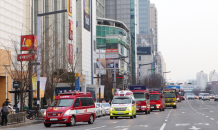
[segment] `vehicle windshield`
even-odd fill
[[[131,103],[131,99],[128,97],[121,97],[117,98],[114,98],[112,102],[112,104],[130,104]]]
[[[98,103],[95,104],[99,107],[100,107],[100,104]]]
[[[110,107],[110,104],[108,103],[103,103],[102,105],[105,107]]]
[[[218,95],[214,96],[217,98],[218,98]]]
[[[159,100],[160,99],[160,95],[156,94],[150,94],[150,100]]]
[[[209,94],[204,94],[204,96],[209,96]]]
[[[199,96],[203,96],[205,94],[200,93]]]
[[[165,92],[167,93],[164,93],[165,98],[175,98],[175,93]]]
[[[74,101],[74,99],[57,99],[53,101],[50,107],[67,107],[72,106],[72,105]]]
[[[181,96],[184,96],[185,92],[184,94],[184,91],[181,91]]]
[[[133,93],[134,95],[135,100],[138,101],[142,101],[146,100],[145,95],[144,93]]]

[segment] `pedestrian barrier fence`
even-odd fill
[[[20,123],[24,123],[25,122],[26,114],[25,112],[19,112],[21,113],[9,114],[7,117],[8,121],[8,125],[16,124]]]

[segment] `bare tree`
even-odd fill
[[[162,88],[162,76],[159,74],[151,74],[151,75],[143,77],[142,79],[142,83],[140,84],[147,86],[147,88]]]

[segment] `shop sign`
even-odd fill
[[[73,40],[73,21],[71,20],[69,20],[69,39],[72,40]]]
[[[21,37],[21,51],[24,51],[37,50],[37,36],[35,35],[24,35],[22,36]]]
[[[34,53],[30,54],[18,54],[18,61],[28,61],[37,60],[37,54],[32,54]]]
[[[106,53],[109,53],[118,52],[118,49],[106,49]]]
[[[74,63],[73,62],[73,45],[69,43],[68,54],[68,59],[70,64]]]
[[[68,0],[68,15],[72,17],[72,0]]]

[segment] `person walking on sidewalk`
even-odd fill
[[[2,121],[2,127],[4,124],[7,125],[7,115],[9,114],[8,107],[7,108],[6,103],[3,103],[3,108],[1,109]]]
[[[7,98],[5,102],[3,102],[7,105],[5,106],[8,106],[10,102],[8,98]]]

